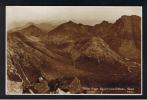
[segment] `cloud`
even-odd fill
[[[65,21],[72,20],[76,22],[86,24],[93,25],[99,23],[104,20],[106,20],[113,23],[116,20],[123,15],[136,15],[141,16],[142,14],[142,7],[140,6],[7,6],[6,9],[6,17],[7,23],[8,25],[12,23],[21,22],[47,22],[54,21]]]

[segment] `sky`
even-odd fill
[[[88,25],[94,25],[99,23],[103,21],[103,20],[108,21],[111,23],[113,23],[123,15],[135,15],[142,16],[142,7],[140,6],[7,6],[6,9],[6,20],[7,26],[15,27],[14,26],[19,23],[38,22],[36,23],[45,22],[66,22],[70,20],[71,20],[77,23],[80,23]]]

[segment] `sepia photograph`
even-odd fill
[[[6,60],[5,91],[6,95],[142,95],[142,22],[142,6],[6,6]]]

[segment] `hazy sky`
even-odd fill
[[[142,7],[140,6],[114,6],[116,7],[112,6],[7,6],[6,9],[6,19],[7,25],[10,25],[15,22],[15,23],[18,22],[51,22],[55,21],[58,22],[67,21],[71,20],[75,22],[80,23],[92,25],[99,23],[104,20],[108,21],[113,23],[115,21],[123,15],[137,15],[142,16]]]

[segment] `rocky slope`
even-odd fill
[[[141,18],[138,16],[134,15],[130,16],[126,16],[124,15],[114,23],[110,23],[106,21],[103,21],[103,22],[92,27],[87,25],[77,24],[71,21],[70,21],[59,26],[53,30],[49,32],[49,37],[51,37],[49,40],[56,39],[52,41],[61,42],[65,42],[66,41],[73,42],[73,40],[77,40],[82,37],[82,38],[85,37],[100,36],[110,47],[112,49],[120,55],[130,59],[134,59],[136,61],[135,59],[138,59],[137,60],[141,58],[141,50],[140,52],[141,46]],[[53,33],[53,38],[51,36]]]
[[[95,25],[96,33],[102,37],[110,46],[111,48],[121,55],[127,58],[134,59],[132,58],[137,59],[141,57],[140,55],[141,43],[141,18],[139,16],[134,15],[130,16],[123,16],[114,23],[102,22],[101,24]]]

